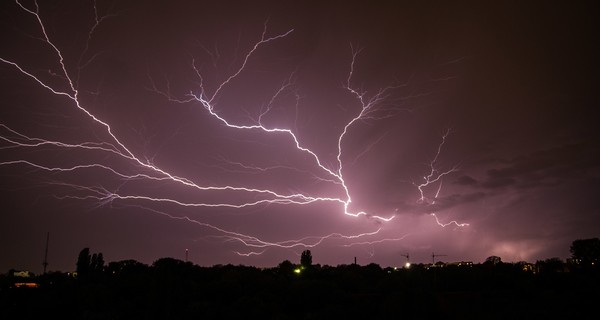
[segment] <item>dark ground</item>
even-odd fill
[[[40,288],[19,288],[12,285],[20,280],[8,275],[1,276],[0,303],[0,319],[39,319],[53,317],[64,319],[236,319],[244,318],[277,319],[429,319],[434,318],[457,319],[533,319],[549,318],[596,319],[596,309],[600,296],[600,274],[595,270],[579,270],[543,272],[522,271],[519,265],[503,264],[494,266],[478,265],[467,267],[426,268],[422,266],[414,266],[410,269],[383,268],[374,264],[365,266],[343,265],[335,267],[315,265],[304,269],[299,273],[293,271],[299,266],[285,262],[274,268],[262,269],[244,266],[223,265],[203,267],[166,257],[149,266],[133,261],[114,262],[101,272],[93,272],[75,277],[69,274],[51,273],[26,280],[39,282]]]

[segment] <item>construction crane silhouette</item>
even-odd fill
[[[407,254],[400,254],[404,257],[406,257],[406,261],[405,266],[406,267],[408,268],[410,265],[410,257],[409,253],[405,253]]]
[[[446,256],[448,255],[442,254],[436,254],[432,252],[432,264],[435,264],[435,258],[437,257]]]

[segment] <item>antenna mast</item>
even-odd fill
[[[43,264],[43,275],[44,273],[45,275],[48,264],[48,259],[47,261],[48,256],[48,252],[49,238],[49,232],[47,232],[47,237],[46,241],[45,254]]]

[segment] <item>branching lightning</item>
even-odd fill
[[[429,168],[430,170],[428,175],[423,177],[423,181],[419,184],[413,183],[419,191],[420,197],[417,202],[421,204],[434,205],[442,189],[443,181],[443,177],[458,170],[457,165],[445,171],[438,171],[436,164],[441,153],[444,144],[450,132],[449,128],[442,137],[442,140],[438,146],[436,154],[429,164]],[[434,217],[437,224],[442,227],[446,227],[450,225],[454,225],[457,227],[465,227],[470,225],[467,223],[459,223],[456,221],[445,223],[440,222],[436,214],[432,212],[430,215]],[[429,186],[434,184],[438,182],[438,186],[432,199],[425,196],[425,189]]]
[[[210,237],[240,243],[248,252],[233,251],[238,255],[247,257],[264,253],[269,248],[293,249],[315,247],[326,241],[336,239],[345,241],[345,247],[403,240],[408,234],[400,237],[366,240],[379,235],[384,227],[379,227],[372,231],[348,235],[336,232],[321,236],[307,236],[297,239],[278,241],[269,241],[253,236],[231,231],[185,216],[178,216],[149,207],[157,203],[178,207],[195,208],[229,208],[236,209],[266,205],[305,205],[322,202],[340,205],[344,214],[353,218],[366,217],[384,223],[394,219],[394,214],[381,215],[352,210],[352,190],[344,176],[344,142],[348,133],[357,123],[367,120],[376,120],[393,116],[397,109],[385,110],[383,106],[388,100],[392,91],[402,85],[389,86],[371,94],[353,87],[354,68],[360,51],[353,47],[348,73],[343,89],[358,102],[359,110],[343,127],[337,138],[334,166],[327,166],[318,154],[303,144],[296,130],[269,126],[262,119],[271,111],[275,100],[294,85],[294,73],[285,79],[256,117],[252,117],[249,124],[237,123],[223,116],[216,104],[218,100],[244,72],[257,51],[275,41],[280,41],[293,33],[293,29],[270,36],[265,23],[260,37],[246,53],[237,67],[211,92],[204,86],[205,78],[195,60],[191,60],[191,67],[198,80],[198,86],[182,97],[174,97],[168,88],[163,90],[150,78],[152,91],[165,97],[171,103],[199,105],[216,121],[233,130],[246,131],[260,131],[270,135],[288,136],[290,144],[309,158],[320,169],[318,173],[283,165],[262,166],[250,165],[221,158],[222,170],[230,171],[235,169],[254,172],[259,174],[272,170],[294,170],[308,174],[318,181],[329,183],[340,189],[344,197],[318,196],[301,192],[285,193],[243,185],[205,185],[188,178],[174,174],[137,154],[115,132],[108,121],[102,119],[89,108],[80,97],[79,80],[82,70],[96,59],[97,55],[84,59],[89,50],[94,34],[103,22],[116,14],[99,14],[95,1],[93,6],[94,22],[87,35],[87,41],[73,71],[69,71],[68,62],[58,45],[54,42],[42,17],[37,1],[33,1],[33,9],[16,0],[17,6],[31,17],[37,24],[43,43],[49,47],[60,70],[53,72],[64,81],[65,90],[39,76],[22,63],[0,56],[0,61],[50,93],[68,100],[71,105],[87,116],[91,123],[102,128],[108,135],[108,141],[71,143],[27,135],[0,122],[0,150],[26,150],[47,147],[58,152],[73,150],[103,154],[103,161],[60,166],[48,165],[27,159],[0,160],[0,166],[27,166],[43,171],[65,174],[88,170],[100,170],[122,181],[135,181],[148,183],[165,182],[174,183],[198,192],[213,191],[246,193],[253,196],[252,200],[203,202],[184,201],[173,198],[128,193],[97,186],[84,186],[66,183],[62,186],[72,188],[78,194],[62,195],[56,197],[96,201],[100,206],[117,202],[144,209],[167,218],[181,220],[206,228],[217,234]],[[434,204],[440,192],[443,177],[457,171],[457,166],[445,171],[438,171],[437,162],[450,130],[443,135],[435,155],[429,164],[429,172],[420,183],[413,183],[420,195],[418,202],[424,204]],[[106,160],[114,158],[130,164],[127,170],[113,166]],[[426,189],[437,183],[438,187],[433,198],[425,197]],[[437,224],[443,227],[454,224],[459,228],[469,224],[453,221],[443,225],[434,214]],[[300,96],[296,91],[296,111],[300,102]]]

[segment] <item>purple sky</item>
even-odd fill
[[[187,258],[198,265],[233,264],[274,266],[286,259],[298,263],[301,251],[310,249],[315,263],[333,265],[353,263],[397,266],[407,261],[429,263],[436,252],[436,260],[482,262],[493,254],[508,262],[568,258],[571,241],[600,236],[600,209],[596,197],[600,188],[600,154],[593,109],[598,107],[598,22],[593,2],[503,2],[483,5],[479,2],[366,2],[277,1],[204,3],[200,1],[60,1],[53,4],[3,1],[0,11],[2,45],[0,51],[0,173],[3,209],[0,215],[0,272],[13,268],[41,272],[47,235],[49,231],[48,270],[73,271],[78,253],[84,247],[103,254],[106,262],[133,259],[149,264],[162,257]]]

